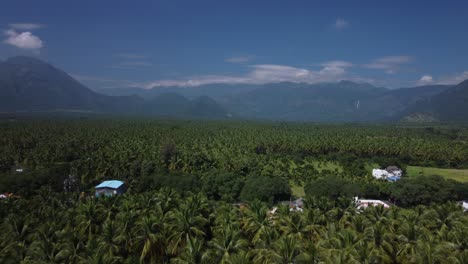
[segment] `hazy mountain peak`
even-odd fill
[[[209,85],[187,88],[169,87],[147,90],[129,90],[129,94],[137,94],[149,100],[145,101],[138,96],[106,96],[92,91],[61,70],[35,57],[17,56],[8,59],[0,65],[0,111],[39,111],[62,110],[80,110],[106,112],[127,112],[137,114],[148,114],[170,116],[197,117],[210,117],[217,118],[225,116],[229,112],[247,118],[254,118],[282,120],[319,121],[360,121],[379,120],[395,118],[406,110],[406,114],[418,112],[428,113],[441,120],[464,120],[465,107],[468,103],[468,79],[455,86],[431,86],[390,90],[369,84],[345,80],[333,83],[319,83],[315,84],[286,82],[257,85],[238,84],[234,85]]]

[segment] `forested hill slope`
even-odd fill
[[[147,115],[166,116],[173,116],[191,118],[191,117],[200,118],[225,118],[227,114],[226,110],[219,105],[218,103],[208,96],[201,96],[191,100],[177,93],[163,93],[145,102],[144,106],[143,113]]]
[[[364,83],[358,83],[347,81],[343,81],[336,83],[309,84],[299,83],[281,83],[264,85],[260,88],[226,99],[228,109],[242,116],[251,116],[269,119],[275,119],[299,121],[382,121],[396,120],[395,117],[415,103],[430,97],[443,91],[449,87],[444,85],[414,87],[416,88],[387,89]]]
[[[161,96],[165,97],[169,94],[177,94],[189,98],[194,98],[206,95],[212,98],[228,112],[237,117],[248,119],[258,119],[296,121],[352,122],[361,121],[396,121],[400,119],[400,115],[415,103],[425,100],[451,87],[447,85],[435,85],[396,89],[388,89],[371,85],[367,83],[357,83],[349,81],[342,81],[335,83],[325,83],[313,84],[288,82],[259,84],[212,84],[193,87],[159,87],[151,89],[133,88],[121,88],[101,90],[107,94],[131,95],[136,94],[149,99]]]
[[[403,116],[408,116],[420,113],[424,113],[426,115],[441,121],[468,122],[468,80],[466,80],[457,85],[449,88],[427,99],[417,103],[412,106],[405,112]]]
[[[20,56],[10,58],[4,62],[0,62],[0,112],[77,111],[126,114],[137,115],[150,115],[180,117],[224,117],[226,113],[215,101],[206,97],[197,98],[191,101],[179,95],[170,96],[162,95],[151,101],[146,101],[137,95],[115,96],[104,95],[89,89],[64,72],[49,64],[35,58]]]
[[[438,85],[399,89],[388,89],[365,83],[357,83],[349,81],[313,84],[285,82],[256,85],[250,84],[229,85],[225,84],[212,84],[195,87],[164,87],[147,90],[141,89],[128,89],[119,96],[105,95],[89,89],[64,72],[49,64],[35,58],[19,56],[0,62],[0,112],[70,111],[77,111],[191,118],[225,118],[230,115],[237,118],[294,121],[344,122],[395,121],[404,118],[409,121],[415,117],[428,117],[427,120],[450,121],[468,121],[468,81],[455,86]]]
[[[111,97],[100,94],[93,91],[81,84],[66,73],[45,62],[35,58],[19,56],[10,58],[4,62],[0,62],[0,111],[8,112],[23,111],[44,111],[67,110],[116,112],[125,111],[137,111],[138,105],[142,100],[133,96]]]

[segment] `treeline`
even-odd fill
[[[168,186],[182,192],[189,191],[203,191],[212,199],[234,202],[258,199],[270,203],[290,198],[289,184],[307,185],[306,190],[311,189],[311,183],[318,180],[333,181],[338,178],[350,182],[346,185],[355,190],[352,195],[391,200],[405,206],[431,203],[426,201],[408,201],[388,184],[375,181],[370,175],[369,164],[396,165],[404,169],[408,164],[419,165],[462,167],[468,165],[468,128],[445,126],[434,127],[383,125],[345,125],[262,123],[237,122],[122,120],[57,120],[55,121],[0,122],[0,192],[14,192],[24,196],[32,195],[40,186],[47,185],[58,191],[63,191],[63,181],[70,175],[78,180],[81,191],[91,194],[94,186],[107,179],[117,179],[125,181],[134,193],[143,192]],[[408,193],[424,193],[428,187],[423,178],[406,181],[392,186]],[[462,187],[444,187],[440,184],[440,189],[456,196],[442,195],[442,201],[466,198]],[[17,173],[14,168],[23,168],[25,172]]]
[[[462,183],[451,180],[446,180],[440,176],[434,175],[432,176],[420,176],[412,178],[403,177],[401,180],[394,183],[383,181],[359,181],[333,176],[323,178],[309,182],[305,187],[305,193],[310,196],[317,197],[324,197],[335,200],[341,197],[345,197],[349,199],[356,196],[360,196],[369,199],[375,199],[386,200],[393,204],[405,207],[423,205],[439,204],[449,201],[460,201],[468,198],[468,183]]]
[[[350,159],[381,160],[392,159],[404,164],[441,167],[468,167],[468,130],[463,127],[408,127],[392,125],[332,125],[223,122],[201,122],[126,120],[84,120],[79,121],[52,121],[4,122],[0,123],[0,171],[9,171],[16,163],[34,168],[62,162],[71,163],[79,173],[90,181],[95,177],[103,177],[110,174],[124,177],[139,171],[148,163],[156,167],[164,166],[174,170],[189,172],[195,172],[213,168],[240,173],[255,169],[276,165],[279,157],[292,156],[301,159],[309,157],[328,159],[333,159],[348,155]],[[161,155],[161,149],[171,145],[174,147],[173,155],[165,156]]]
[[[303,212],[291,212],[287,206],[281,206],[272,215],[266,205],[257,201],[238,207],[224,202],[211,200],[201,194],[184,193],[184,197],[172,190],[166,189],[130,195],[126,194],[111,198],[79,198],[77,194],[56,193],[47,188],[42,188],[33,196],[27,199],[14,199],[0,200],[0,263],[14,263],[227,263],[231,264],[252,263],[454,263],[465,263],[468,258],[468,215],[464,214],[460,206],[453,203],[431,206],[419,206],[413,209],[373,207],[359,212],[349,199],[306,198]]]
[[[133,177],[126,181],[128,194],[136,194],[168,187],[181,193],[192,192],[201,192],[211,200],[231,203],[248,202],[259,200],[271,206],[281,201],[287,201],[298,198],[292,196],[289,179],[280,176],[270,175],[264,175],[252,173],[245,175],[225,171],[213,170],[197,174],[147,168],[147,172],[137,177]],[[400,181],[395,183],[369,178],[350,178],[347,174],[325,170],[305,181],[305,194],[309,197],[323,197],[333,200],[344,198],[350,200],[355,196],[371,199],[386,200],[395,205],[406,207],[444,203],[448,201],[460,201],[468,198],[468,183],[462,183],[451,180],[447,180],[440,176],[420,176],[412,178],[403,177]],[[85,187],[80,183],[78,178],[68,174],[68,167],[63,165],[51,168],[10,174],[0,178],[0,190],[14,190],[17,195],[24,197],[31,197],[40,188],[46,186],[55,192],[63,192],[70,191],[70,187],[66,189],[65,180],[71,177],[76,180],[76,187],[71,190],[77,192],[83,192],[87,195],[92,196],[94,191],[93,186]]]

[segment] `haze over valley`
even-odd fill
[[[196,86],[166,86],[150,88],[102,89],[93,90],[85,86],[63,71],[37,58],[20,56],[10,58],[0,64],[0,88],[1,97],[0,112],[75,111],[116,114],[136,116],[153,116],[187,118],[247,119],[254,120],[339,122],[387,121],[413,120],[416,115],[423,121],[468,121],[467,107],[466,101],[468,97],[468,81],[455,85],[430,85],[407,88],[390,89],[369,84],[346,81],[313,84],[293,82],[281,82],[261,84],[208,84]]]

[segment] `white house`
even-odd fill
[[[389,173],[393,175],[394,176],[401,177],[402,175],[402,170],[396,166],[388,166],[385,170]]]
[[[364,209],[370,206],[383,206],[384,208],[388,208],[391,206],[386,203],[380,200],[364,199],[360,199],[357,197],[355,197],[355,202],[358,209]]]
[[[381,169],[373,169],[372,172],[373,177],[377,179],[387,179],[385,178],[389,177],[389,173],[385,170]]]
[[[399,168],[395,166],[388,166],[387,168],[383,169],[373,169],[372,172],[373,177],[377,179],[381,179],[391,181],[393,182],[398,180],[401,178],[402,174],[402,170]]]
[[[463,200],[462,205],[464,212],[467,212],[468,210],[468,202],[464,201]]]

